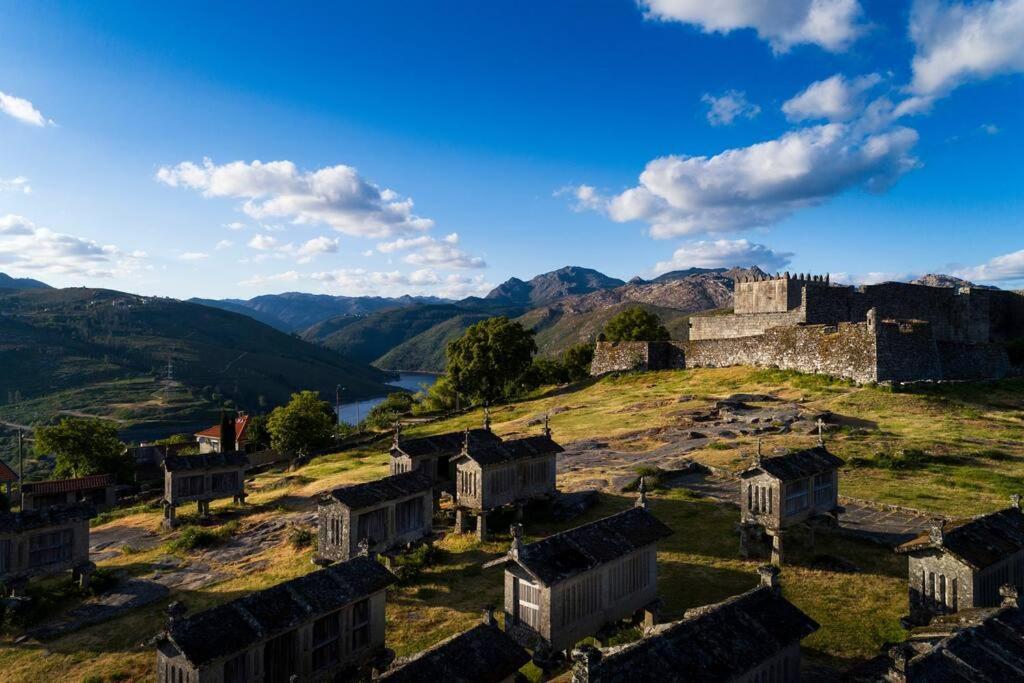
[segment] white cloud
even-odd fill
[[[728,33],[733,30],[749,28],[755,30],[760,38],[767,41],[776,53],[782,53],[799,44],[815,44],[831,51],[843,51],[865,30],[860,21],[862,11],[858,0],[637,0],[647,18],[692,24],[707,32]]]
[[[604,206],[605,200],[594,186],[584,184],[576,186],[567,186],[559,188],[553,192],[553,197],[559,197],[567,195],[573,197],[575,201],[571,204],[571,208],[575,211],[580,212],[588,210],[601,210]]]
[[[791,262],[792,253],[775,251],[765,245],[750,242],[746,239],[732,240],[700,241],[684,244],[674,252],[671,260],[657,263],[654,270],[659,273],[693,267],[710,268],[748,267],[756,265],[767,271],[780,271]]]
[[[1,92],[0,90],[0,112],[8,115],[24,123],[35,126],[42,127],[48,125],[54,125],[52,120],[46,119],[40,111],[28,100]]]
[[[204,252],[185,252],[179,255],[179,259],[186,261],[197,261],[204,260],[209,258],[209,254]]]
[[[1001,132],[999,127],[991,123],[987,123],[980,126],[980,129],[985,133],[989,135],[995,135]]]
[[[641,174],[638,185],[599,203],[613,221],[646,221],[654,238],[667,238],[681,235],[742,230],[772,224],[805,207],[816,206],[849,189],[861,187],[870,191],[883,191],[919,163],[910,153],[919,138],[912,128],[887,126],[880,130],[865,122],[825,124],[791,131],[776,139],[724,151],[712,157],[673,155],[651,160]]]
[[[393,253],[403,251],[412,251],[402,258],[404,262],[412,265],[462,269],[482,268],[486,267],[486,262],[482,258],[471,256],[456,246],[459,242],[459,237],[457,233],[451,233],[440,241],[430,236],[422,236],[414,238],[400,238],[391,242],[379,243],[376,249],[382,253]]]
[[[8,214],[0,218],[0,270],[10,273],[66,275],[97,277],[109,277],[129,274],[141,267],[141,261],[146,255],[142,252],[125,253],[114,245],[102,245],[91,240],[56,232],[44,227],[40,227],[22,216]]]
[[[783,104],[782,110],[790,121],[801,121],[815,119],[826,119],[832,121],[847,121],[861,114],[864,109],[866,92],[881,81],[879,74],[871,74],[848,80],[840,73],[827,79],[814,82],[800,93]]]
[[[701,101],[709,105],[706,116],[711,126],[729,126],[739,117],[751,119],[758,115],[761,110],[759,106],[748,101],[744,92],[735,90],[729,90],[718,97],[707,93],[702,96]]]
[[[221,240],[216,243],[215,248],[217,250],[221,250],[229,248],[233,246],[234,242],[232,240],[228,240],[224,239],[226,240]]]
[[[295,253],[298,258],[298,263],[305,263],[310,261],[319,254],[336,253],[339,247],[339,239],[322,236],[318,236],[309,240],[296,249]]]
[[[981,265],[956,270],[952,273],[958,277],[977,282],[997,282],[1011,280],[1024,280],[1024,249],[1018,251],[998,256]]]
[[[429,268],[419,269],[409,273],[397,271],[372,271],[360,268],[347,268],[303,274],[293,270],[271,275],[256,275],[240,283],[246,286],[262,286],[276,283],[305,281],[317,284],[326,291],[353,296],[363,295],[398,296],[405,294],[427,294],[451,298],[463,298],[467,296],[485,294],[494,287],[481,276],[470,277],[457,274],[442,275]]]
[[[0,178],[0,192],[12,192],[24,194],[31,194],[32,188],[28,179],[22,176],[18,176],[11,179],[6,179]]]
[[[249,228],[245,223],[237,222],[232,222],[224,225],[224,227],[230,230],[234,231],[238,231],[243,230]]]
[[[910,35],[917,48],[912,62],[913,80],[909,90],[927,101],[931,98],[943,96],[965,82],[1006,73],[1024,72],[1024,0],[998,0],[948,4],[937,0],[916,0],[911,13]]]
[[[352,166],[340,165],[309,171],[300,171],[292,161],[250,162],[237,161],[218,166],[205,158],[201,165],[186,161],[171,167],[161,167],[156,175],[157,180],[173,187],[182,186],[201,191],[205,197],[227,197],[244,200],[242,210],[254,220],[285,219],[297,224],[325,224],[343,233],[359,236],[382,238],[423,232],[433,227],[433,221],[412,214],[413,201],[363,179]]]
[[[279,246],[279,241],[273,237],[261,234],[257,234],[249,240],[248,245],[251,248],[264,251],[274,249]]]

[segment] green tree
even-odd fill
[[[250,416],[247,429],[247,437],[251,443],[253,443],[255,449],[260,450],[270,448],[271,444],[271,436],[268,427],[268,416],[264,414],[259,414]]]
[[[35,449],[39,455],[53,454],[56,460],[53,476],[58,478],[86,476],[92,474],[113,474],[123,480],[131,474],[132,463],[124,445],[119,439],[116,425],[112,422],[91,418],[65,417],[56,425],[37,428],[35,432]]]
[[[562,359],[562,364],[564,367],[569,381],[574,382],[583,380],[590,377],[590,369],[594,353],[594,345],[590,343],[581,343],[568,348],[564,353]]]
[[[458,400],[457,393],[451,379],[446,375],[441,375],[422,396],[420,402],[413,407],[415,412],[424,413],[454,410],[458,407]]]
[[[413,406],[413,394],[404,391],[389,394],[384,401],[371,409],[364,420],[365,424],[372,428],[385,429],[392,426],[399,417],[410,412]]]
[[[327,446],[331,443],[336,420],[331,404],[322,400],[316,391],[307,390],[292,395],[288,405],[276,407],[269,416],[267,423],[272,448],[282,453],[300,453],[305,454]]]
[[[563,364],[556,360],[547,358],[535,358],[527,375],[527,385],[533,387],[565,383],[569,381],[568,374]]]
[[[604,336],[609,341],[664,341],[670,338],[668,330],[663,326],[659,317],[639,307],[633,307],[623,311],[609,320],[604,329]]]
[[[449,343],[446,349],[447,362],[446,371],[459,395],[473,400],[489,402],[514,395],[519,390],[518,383],[531,366],[533,355],[537,350],[532,331],[523,328],[521,324],[511,321],[505,315],[481,321],[469,327],[461,337]]]

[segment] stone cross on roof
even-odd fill
[[[549,423],[549,418],[550,414],[545,412],[544,421],[543,434],[550,438],[551,436],[551,431]]]
[[[464,437],[463,450],[468,453],[469,449],[470,441],[470,429],[467,427],[464,432]]]
[[[512,538],[510,552],[510,556],[514,558],[518,558],[518,554],[523,545],[522,537],[523,527],[521,523],[513,523],[510,528],[510,533]]]
[[[1012,507],[1018,510],[1022,509],[1021,508],[1021,498],[1020,494],[1015,493],[1010,496]]]
[[[819,417],[815,423],[817,428],[818,438],[818,446],[824,446],[823,431],[825,424],[823,420]]]
[[[934,520],[929,527],[929,538],[932,544],[936,546],[942,546],[944,541],[944,531],[943,527],[944,523],[943,520]]]
[[[396,419],[394,426],[394,435],[393,439],[394,445],[397,448],[399,444],[401,433],[401,421]]]
[[[641,476],[639,481],[638,490],[638,497],[633,506],[640,508],[647,509],[648,503],[646,492],[645,476]]]
[[[485,431],[491,431],[491,417],[489,407],[485,405],[484,412],[483,423],[483,427]]]
[[[755,464],[760,467],[763,461],[762,446],[762,441],[760,437],[756,440],[756,449]]]

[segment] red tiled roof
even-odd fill
[[[25,493],[42,494],[64,493],[105,487],[113,483],[111,475],[107,474],[98,474],[79,478],[33,482],[25,482],[21,488]]]
[[[247,427],[249,420],[249,415],[241,415],[236,418],[235,424],[236,436],[236,444],[244,440],[244,433]],[[195,437],[203,437],[217,439],[221,439],[221,427],[219,424],[195,433]]]
[[[15,482],[18,480],[18,475],[5,463],[0,459],[0,483]]]

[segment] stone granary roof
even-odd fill
[[[113,484],[113,477],[108,474],[98,474],[77,478],[31,482],[25,482],[22,487],[23,492],[37,494],[48,494],[74,492],[104,487]]]
[[[398,451],[412,457],[431,455],[444,455],[455,456],[461,452],[466,438],[466,432],[452,432],[406,440],[399,438],[395,446],[392,450],[392,454]],[[502,440],[488,429],[473,429],[468,432],[471,446],[478,443],[498,443]]]
[[[565,531],[513,550],[509,559],[518,563],[548,586],[558,583],[603,564],[619,558],[670,535],[674,532],[643,507],[635,507],[588,524]]]
[[[468,449],[462,451],[459,457],[466,457],[484,466],[497,464],[563,452],[563,448],[548,436],[542,435],[491,443],[478,444],[474,445],[471,440]]]
[[[741,472],[740,476],[745,478],[763,472],[781,481],[794,481],[837,469],[846,463],[843,460],[833,455],[823,445],[779,456],[769,457],[761,459],[759,463]]]
[[[33,529],[42,528],[79,520],[89,519],[95,516],[95,510],[91,504],[85,503],[76,503],[72,504],[48,506],[40,509],[31,509],[18,512],[8,512],[0,513],[0,532],[13,532],[18,533]]]
[[[333,565],[190,616],[170,621],[163,637],[181,652],[192,665],[198,667],[210,661],[239,651],[258,641],[290,630],[311,619],[331,612],[385,588],[398,580],[383,565],[367,556],[360,556],[346,562]]]
[[[419,683],[425,681],[452,683],[499,683],[515,673],[531,660],[529,653],[520,646],[494,624],[483,623],[447,639],[395,666],[378,679],[398,683]]]
[[[898,547],[897,552],[911,554],[915,552],[935,548],[942,548],[976,569],[983,569],[1024,549],[1024,513],[1017,507],[1009,508],[970,519],[946,523],[929,532],[925,532]]]
[[[1015,606],[987,610],[980,620],[939,641],[922,653],[911,656],[905,665],[907,681],[1024,681],[1024,610]]]
[[[228,453],[212,453],[196,455],[168,455],[164,461],[164,466],[167,471],[200,470],[234,467],[248,467],[250,463],[248,456],[243,452],[230,452]]]
[[[409,472],[388,476],[377,480],[335,489],[321,499],[324,504],[336,501],[352,509],[359,509],[433,489],[433,482],[430,474],[418,469]]]
[[[816,631],[819,625],[782,596],[777,588],[762,586],[720,603],[692,610],[685,619],[660,627],[654,634],[634,643],[611,651],[601,659],[598,679],[603,683],[621,683],[637,681],[719,681],[736,680],[745,672]]]

